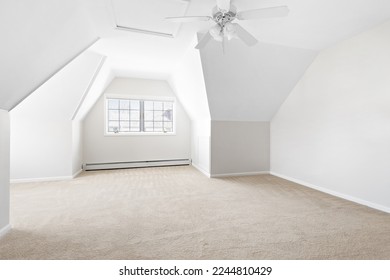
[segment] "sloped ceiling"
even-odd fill
[[[123,9],[119,16],[112,4],[116,7],[115,1],[107,0],[87,0],[87,5],[95,27],[101,39],[90,49],[96,52],[107,56],[113,69],[114,74],[118,76],[129,76],[139,78],[156,79],[167,79],[175,70],[181,59],[192,44],[199,26],[198,23],[186,25],[174,24],[162,29],[158,26],[166,26],[167,23],[164,18],[168,16],[181,16],[185,13],[180,7],[175,9],[168,10],[160,9],[151,5],[157,1],[161,5],[170,4],[171,2],[184,3],[190,10],[192,6],[198,6],[198,1],[192,1],[176,0],[132,0],[126,1],[118,0],[119,3],[124,2]],[[167,32],[178,29],[177,37],[173,38],[123,30],[117,28],[118,22],[118,17],[130,27],[145,30]],[[138,23],[131,15],[137,12]],[[136,9],[140,4],[142,4],[141,9]],[[153,20],[148,21],[151,17]]]
[[[290,10],[289,17],[283,18],[243,21],[239,22],[262,42],[267,43],[306,49],[320,50],[372,27],[390,18],[390,1],[384,0],[284,0],[264,0],[260,1],[248,0],[231,0],[239,11],[279,5],[288,5]],[[111,0],[86,0],[90,13],[99,36],[103,38],[95,47],[94,51],[100,52],[110,58],[115,58],[113,67],[123,69],[132,69],[132,72],[136,72],[136,68],[140,67],[143,74],[155,72],[170,74],[183,56],[188,48],[194,47],[193,40],[197,32],[204,32],[212,26],[214,22],[195,22],[182,24],[176,37],[170,38],[118,30],[115,27],[115,16],[112,10]],[[211,9],[216,5],[216,0],[191,0],[185,15],[211,15]],[[154,24],[166,24],[163,17],[172,16],[181,16],[183,12],[174,10],[162,13],[157,9],[141,9],[139,13],[146,13],[145,17],[152,17],[156,19]],[[134,11],[129,8],[129,12],[123,11],[124,19],[127,12],[129,19]],[[140,24],[138,28],[148,28],[148,24]],[[142,0],[146,8],[150,0]],[[127,0],[129,4],[140,0]],[[162,3],[173,0],[158,0]]]
[[[228,45],[224,54],[219,43],[212,42],[201,50],[201,56],[207,93],[212,120],[257,121],[269,121],[292,90],[316,55],[316,51],[262,43],[250,48],[246,47],[241,41],[232,40]]]
[[[260,44],[250,49],[238,41],[229,41],[227,53],[223,56],[221,46],[214,42],[210,43],[201,53],[203,71],[211,117],[215,120],[270,120],[319,51],[353,35],[375,26],[390,17],[390,1],[382,0],[291,0],[287,1],[277,0],[233,0],[232,3],[240,10],[254,9],[279,5],[288,5],[290,9],[289,17],[283,18],[245,21],[239,22],[260,40]],[[106,9],[94,9],[96,28],[104,38],[93,47],[95,51],[109,57],[117,76],[127,76],[168,79],[186,58],[186,50],[195,46],[193,39],[196,32],[205,31],[212,26],[214,22],[188,23],[182,25],[175,39],[116,30],[112,28],[113,16],[106,13]],[[216,2],[212,0],[190,1],[186,15],[209,15]],[[154,9],[149,9],[148,17],[152,15],[162,23],[164,15]],[[164,16],[181,16],[180,11],[171,11]],[[101,0],[101,7],[105,7],[104,0]],[[126,17],[126,11],[121,15]]]
[[[183,58],[173,74],[168,81],[171,87],[185,109],[191,120],[210,120],[210,113],[202,66],[199,51],[193,48],[189,48],[187,52]],[[194,44],[196,44],[196,38],[194,38]]]
[[[287,5],[290,10],[288,17],[284,18],[265,19],[259,20],[241,21],[242,25],[248,29],[253,35],[263,42],[308,49],[320,50],[328,47],[340,41],[371,28],[385,21],[390,18],[390,1],[384,0],[278,0],[264,0],[260,1],[246,0],[232,0],[238,10],[243,10],[260,8],[281,5]]]
[[[114,17],[117,28],[133,31],[144,32],[157,35],[172,37],[176,36],[180,24],[163,20],[166,15],[170,13],[175,13],[178,15],[184,15],[187,9],[189,1],[177,0],[134,0],[130,1],[126,0],[111,0]]]
[[[82,100],[79,104],[78,110],[73,114],[73,120],[78,121],[82,121],[86,116],[98,100],[101,95],[109,84],[111,83],[114,78],[114,75],[111,69],[111,65],[107,61],[105,56],[101,61],[101,63],[91,80],[88,88]]]
[[[58,71],[95,41],[98,37],[94,30],[82,5],[76,0],[69,0],[65,1],[59,0],[36,0],[32,1],[14,0],[1,0],[0,5],[0,32],[1,36],[0,53],[1,58],[0,69],[0,109],[10,110],[17,104],[40,86]]]
[[[9,110],[40,85],[98,37],[102,38],[90,50],[106,56],[115,76],[168,79],[174,73],[188,49],[194,47],[194,36],[198,32],[207,30],[214,23],[210,22],[182,24],[175,38],[171,38],[118,30],[111,0],[38,0],[34,1],[22,0],[5,0],[0,2],[0,34],[2,35],[0,72],[0,108]],[[246,114],[246,119],[267,119],[271,113],[264,109],[262,117],[251,104],[263,103],[270,102],[270,107],[274,108],[288,94],[292,84],[303,70],[313,54],[310,50],[322,50],[341,40],[363,31],[390,18],[390,1],[384,0],[264,0],[260,1],[246,0],[232,0],[238,10],[242,10],[286,4],[291,9],[288,18],[246,21],[241,24],[260,40],[260,45],[250,49],[242,46],[235,42],[230,42],[231,56],[218,62],[222,50],[215,44],[211,44],[202,55],[205,79],[210,80],[208,76],[217,70],[212,67],[220,67],[225,77],[240,77],[244,80],[236,80],[235,85],[249,87],[248,78],[252,73],[234,75],[237,70],[231,64],[240,65],[240,69],[251,69],[258,72],[256,77],[267,77],[266,81],[261,79],[252,86],[259,88],[241,100],[248,103],[251,112]],[[230,111],[226,113],[214,105],[218,103],[232,102],[225,107],[236,108],[235,97],[230,101],[213,85],[206,81],[212,116],[223,119],[237,118]],[[137,12],[146,14],[162,24],[165,16],[180,16],[184,12],[179,10],[162,12],[154,7],[148,9],[120,11],[121,23],[133,20],[131,14]],[[191,0],[186,15],[209,15],[216,2],[212,0]],[[143,8],[147,7],[147,2],[156,0],[127,0],[126,5],[136,4]],[[267,60],[271,64],[274,57],[274,64],[263,68],[252,61],[253,56],[259,61]],[[137,28],[150,28],[149,22],[143,23],[141,19]],[[245,60],[234,61],[233,53],[237,56],[246,56]],[[288,81],[282,86],[268,81]],[[291,47],[291,49],[274,47],[269,44]],[[239,90],[232,88],[231,93],[234,97]],[[159,0],[160,4],[173,0]],[[216,63],[210,67],[210,60]],[[180,2],[189,2],[184,0],[176,0]],[[275,100],[269,97],[275,95]]]

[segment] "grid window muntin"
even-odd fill
[[[131,98],[126,98],[106,97],[106,111],[107,117],[106,132],[109,134],[119,135],[128,134],[174,134],[174,100],[147,100]]]
[[[143,100],[143,131],[147,132],[173,133],[173,101],[163,101],[147,100]]]

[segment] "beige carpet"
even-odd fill
[[[390,215],[315,191],[269,175],[215,179],[209,179],[190,166],[178,167],[119,170],[92,172],[85,172],[73,181],[17,184],[11,186],[11,216],[13,228],[10,234],[0,240],[0,259],[390,259]]]

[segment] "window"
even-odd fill
[[[155,134],[166,133],[170,134],[174,133],[174,100],[147,100],[120,98],[114,98],[108,97],[106,100],[106,114],[107,118],[106,132],[109,134],[141,134],[147,133]]]

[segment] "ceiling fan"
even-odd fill
[[[207,21],[211,20],[216,23],[200,40],[195,48],[200,49],[206,46],[207,44],[212,38],[217,41],[222,42],[223,48],[226,40],[230,40],[233,38],[240,38],[246,45],[251,46],[255,45],[258,41],[258,40],[240,25],[232,21],[239,20],[246,20],[288,16],[289,10],[287,6],[278,6],[244,11],[238,12],[235,6],[231,4],[232,0],[216,0],[217,6],[212,9],[211,16],[195,16],[173,17],[167,17],[166,19],[173,22],[180,22]]]

